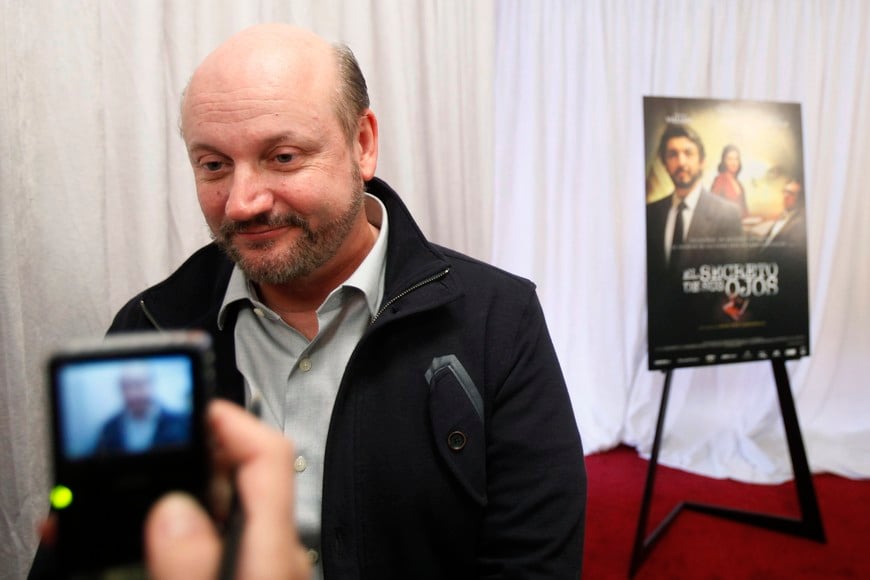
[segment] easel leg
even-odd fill
[[[821,542],[826,540],[820,512],[804,446],[785,362],[781,360],[773,360],[772,364],[785,431],[793,470],[795,478],[795,484],[801,512],[802,536]]]
[[[649,542],[645,541],[645,536],[654,488],[655,476],[663,429],[664,425],[673,369],[666,370],[666,372],[651,454],[635,538],[633,548],[629,576],[633,577],[639,567],[647,557],[649,551],[648,547],[655,539],[651,538]]]
[[[792,466],[801,514],[800,519],[733,509],[719,506],[687,502],[680,502],[647,538],[645,536],[654,488],[655,477],[673,369],[667,370],[657,424],[630,564],[629,577],[633,577],[642,563],[646,560],[655,543],[683,509],[694,511],[820,542],[826,542],[819,508],[802,438],[787,371],[783,360],[772,360],[772,365]]]

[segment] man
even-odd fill
[[[681,288],[684,270],[706,263],[719,263],[723,258],[740,261],[741,250],[733,245],[743,239],[743,233],[740,212],[736,205],[706,191],[701,184],[705,159],[704,143],[692,127],[684,124],[668,124],[661,137],[658,148],[658,157],[672,180],[675,189],[670,195],[647,205],[648,298],[650,334],[663,337],[666,342],[692,340],[696,319],[711,317],[718,309],[713,300],[700,296],[685,297]]]
[[[262,396],[264,420],[296,443],[296,515],[300,536],[314,564],[315,578],[577,578],[582,558],[586,479],[580,440],[564,382],[532,283],[426,241],[395,192],[374,176],[378,153],[378,127],[361,73],[351,52],[289,25],[260,25],[241,32],[209,55],[193,75],[183,100],[181,126],[194,173],[200,205],[216,242],[193,255],[170,278],[132,299],[116,316],[110,332],[150,328],[206,328],[214,336],[220,395],[241,404]]]
[[[189,441],[190,427],[190,414],[174,413],[162,407],[154,397],[153,378],[149,368],[138,365],[123,369],[120,379],[120,389],[124,404],[124,409],[108,420],[102,428],[94,450],[94,454],[125,453],[138,453],[148,451],[154,448],[183,444]]]
[[[803,191],[800,181],[793,177],[788,177],[781,190],[783,206],[783,210],[772,223],[758,249],[757,261],[776,264],[778,271],[778,290],[776,294],[767,297],[759,303],[767,319],[784,335],[806,335],[808,331],[808,316],[809,304],[807,270],[806,223],[804,204],[802,200]]]
[[[804,248],[806,243],[806,223],[801,199],[802,189],[800,182],[793,178],[788,178],[782,189],[783,212],[772,223],[764,239],[763,249],[776,248]]]

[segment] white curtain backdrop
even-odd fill
[[[137,291],[164,278],[209,237],[196,201],[186,154],[176,129],[179,96],[197,63],[226,36],[259,21],[290,21],[352,46],[369,81],[373,107],[380,119],[381,154],[378,173],[398,190],[428,236],[486,260],[490,254],[492,199],[492,107],[494,23],[492,2],[437,1],[279,0],[83,0],[69,3],[50,0],[0,0],[0,290],[0,516],[0,579],[24,577],[36,545],[35,523],[46,514],[48,477],[47,411],[42,366],[50,349],[71,336],[103,334],[116,310]]]
[[[587,453],[625,442],[649,451],[663,376],[646,370],[642,95],[792,100],[803,104],[808,213],[813,356],[789,366],[812,469],[870,477],[870,311],[864,303],[870,291],[870,199],[861,180],[870,156],[870,4],[859,0],[717,0],[472,0],[139,0],[0,0],[0,424],[0,579],[23,577],[36,544],[35,523],[47,510],[47,417],[42,364],[51,347],[72,336],[102,334],[116,309],[136,291],[163,278],[207,238],[176,124],[179,94],[197,62],[220,41],[246,25],[262,21],[291,21],[352,46],[367,76],[381,129],[380,175],[396,187],[431,238],[536,280],[566,375]],[[675,372],[662,462],[701,473],[750,481],[780,481],[791,476],[769,367],[754,363]]]
[[[646,370],[645,224],[642,96],[647,95],[784,101],[802,103],[809,240],[812,357],[787,365],[812,470],[870,477],[870,310],[866,304],[870,289],[870,198],[864,176],[870,156],[870,6],[866,1],[720,0],[571,0],[540,2],[501,0],[496,3],[494,262],[536,280],[571,392],[587,453],[626,442],[649,454],[665,375]],[[761,362],[679,370],[674,373],[661,462],[712,476],[756,482],[778,482],[792,477],[770,364]]]

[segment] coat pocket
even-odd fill
[[[452,354],[434,358],[425,376],[429,386],[429,415],[436,448],[448,467],[463,487],[478,504],[485,506],[487,501],[486,492],[486,450],[483,400],[479,391],[469,375],[456,356]]]

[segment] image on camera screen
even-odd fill
[[[57,371],[58,399],[63,454],[66,459],[71,461],[110,456],[140,454],[158,450],[182,447],[190,442],[193,404],[193,372],[191,359],[181,355],[162,355],[144,358],[110,359],[67,363]]]

